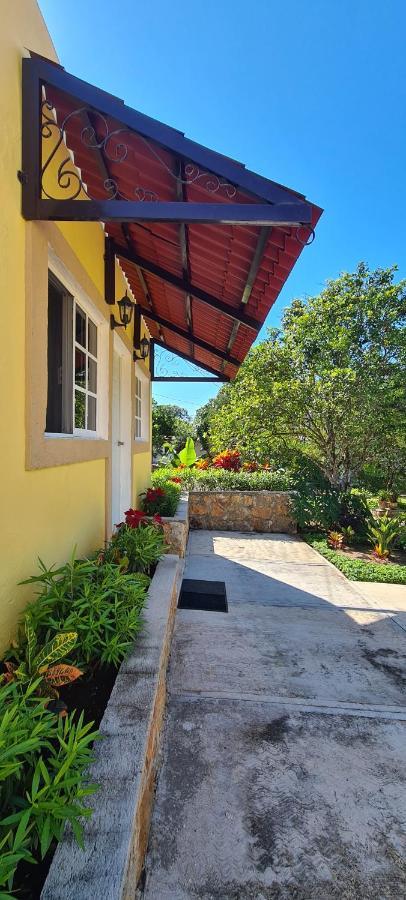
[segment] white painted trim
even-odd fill
[[[145,443],[149,441],[150,419],[150,380],[139,365],[136,362],[135,367],[135,377],[139,379],[141,383],[141,436],[135,436],[135,411],[134,413],[132,431],[133,429],[133,439],[135,443]],[[135,409],[135,394],[134,396],[134,411]]]
[[[78,304],[91,319],[97,327],[98,354],[97,359],[97,409],[96,432],[83,429],[75,429],[73,424],[73,434],[55,434],[45,433],[45,437],[60,438],[70,438],[86,440],[93,440],[108,439],[109,413],[109,322],[92,302],[79,282],[74,278],[49,244],[48,245],[48,268],[56,277],[73,297]],[[73,354],[75,347],[75,338],[74,329],[75,323],[73,323]],[[72,402],[74,403],[75,384],[73,382],[73,391]]]

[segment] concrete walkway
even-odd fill
[[[229,604],[229,614],[178,610],[171,662],[166,730],[147,860],[144,894],[146,900],[324,900],[395,900],[406,895],[405,834],[406,804],[405,730],[406,636],[399,617],[400,598],[391,611],[390,598],[367,597],[305,543],[285,535],[249,535],[234,533],[192,532],[184,576],[226,581]]]

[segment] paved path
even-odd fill
[[[361,900],[394,900],[406,896],[405,832],[406,812],[405,730],[406,636],[399,617],[400,598],[391,612],[390,597],[365,595],[306,544],[284,535],[249,535],[203,531],[191,533],[184,576],[225,580],[229,601],[229,614],[178,610],[170,670],[168,708],[161,769],[152,824],[144,893],[146,900]]]

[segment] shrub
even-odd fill
[[[169,468],[158,470],[152,475],[153,488],[151,488],[142,496],[142,508],[145,514],[152,515],[157,513],[162,516],[171,516],[175,515],[179,501],[183,479],[178,471]],[[191,470],[185,468],[184,472],[190,472]]]
[[[70,822],[78,843],[83,847],[83,833],[82,818],[91,816],[91,809],[83,804],[84,798],[96,790],[95,786],[86,784],[84,771],[92,759],[90,745],[99,734],[91,731],[92,723],[83,725],[83,714],[76,723],[72,714],[63,719],[54,715],[46,709],[46,701],[35,696],[35,681],[24,693],[15,683],[0,688],[0,852],[0,888],[11,890],[16,867],[21,860],[32,862],[44,857],[53,839],[60,840],[66,821]]]
[[[213,467],[233,471],[238,471],[241,467],[241,457],[239,451],[227,449],[213,458]]]
[[[109,546],[103,554],[105,560],[124,563],[132,573],[149,573],[152,567],[160,558],[163,554],[165,549],[165,540],[162,528],[157,524],[149,523],[141,519],[138,527],[126,524],[120,525]]]
[[[401,531],[401,523],[395,518],[391,518],[387,516],[382,516],[381,518],[372,520],[368,528],[368,538],[373,546],[373,551],[379,560],[386,560],[389,556],[391,546],[399,536]]]
[[[347,557],[343,554],[329,548],[325,536],[319,533],[311,533],[309,532],[304,535],[304,539],[325,558],[331,562],[349,579],[355,581],[360,581],[399,584],[406,584],[406,566],[390,563],[386,565],[359,559],[352,559]]]
[[[237,472],[210,468],[205,470],[177,470],[176,475],[181,479],[183,487],[188,490],[207,491],[239,490],[252,491],[264,490],[281,491],[292,489],[292,481],[289,475],[281,471],[260,470],[255,472],[249,472],[241,470]],[[168,469],[160,469],[153,473],[152,479],[154,484],[162,484]]]
[[[339,507],[337,524],[342,527],[351,527],[358,534],[363,536],[366,534],[368,522],[371,516],[369,507],[364,497],[359,492],[347,491],[338,495]]]
[[[149,580],[140,570],[143,565],[148,566],[153,555],[157,549],[156,528],[149,526],[154,532],[154,540],[150,540],[148,548],[138,540],[136,548],[131,546],[133,564],[138,567],[136,573],[127,573],[109,559],[114,542],[94,560],[76,560],[73,555],[68,564],[57,569],[47,569],[40,560],[40,574],[29,579],[24,583],[36,583],[39,587],[38,597],[28,606],[24,619],[28,616],[40,644],[44,644],[53,638],[57,632],[70,630],[77,633],[77,642],[69,657],[80,665],[94,663],[110,663],[118,666],[127,653],[141,625],[141,613]],[[24,630],[20,629],[18,644],[7,656],[14,655],[19,659],[25,658],[27,641]],[[121,546],[128,547],[129,541],[124,539]],[[129,529],[133,535],[135,529]]]

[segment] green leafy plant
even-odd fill
[[[384,566],[380,563],[367,560],[351,558],[328,547],[325,535],[318,533],[307,532],[303,536],[305,541],[308,543],[324,557],[336,566],[349,579],[355,581],[375,582],[384,583],[401,584],[406,585],[406,566],[399,565],[391,562]]]
[[[39,644],[45,644],[53,639],[58,632],[72,631],[77,635],[76,643],[70,652],[69,662],[81,666],[106,663],[118,666],[129,650],[141,626],[141,615],[150,578],[140,570],[148,571],[161,554],[164,543],[162,529],[147,524],[141,529],[134,529],[124,526],[119,529],[113,541],[92,560],[76,560],[74,555],[66,565],[57,569],[48,569],[40,561],[40,574],[27,580],[38,587],[38,596],[28,607],[27,612]],[[25,627],[21,627],[16,647],[6,655],[24,661],[27,651]],[[145,534],[136,537],[138,531]]]
[[[185,445],[183,449],[179,451],[176,463],[186,467],[190,467],[194,466],[197,460],[197,456],[193,439],[191,437],[187,437]]]
[[[401,529],[401,523],[395,518],[391,518],[388,516],[383,516],[378,519],[373,519],[368,528],[368,537],[373,546],[374,555],[379,559],[384,560],[389,558],[391,546],[399,536]]]
[[[82,818],[91,815],[91,809],[84,804],[85,798],[96,790],[95,786],[87,784],[84,772],[92,757],[90,746],[99,734],[92,730],[92,723],[84,724],[82,715],[76,723],[73,714],[63,719],[57,717],[48,710],[46,700],[37,696],[38,682],[32,681],[23,691],[19,685],[13,683],[0,687],[0,890],[0,896],[7,896],[6,891],[11,891],[16,867],[22,859],[32,863],[45,855],[53,838],[60,839],[66,821],[70,821],[77,840],[82,843]]]
[[[10,661],[5,661],[6,672],[2,678],[7,682],[16,682],[23,686],[36,682],[38,693],[47,696],[58,697],[58,688],[75,680],[83,674],[81,670],[74,666],[65,663],[52,665],[65,656],[68,656],[75,646],[78,636],[76,632],[58,633],[43,647],[38,651],[37,637],[28,614],[24,623],[25,639],[25,659],[17,663]]]
[[[104,554],[105,561],[113,562],[125,558],[128,562],[128,568],[130,572],[143,574],[148,573],[161,557],[165,550],[165,540],[162,527],[152,523],[145,523],[140,527],[134,527],[124,524],[118,528]]]
[[[355,536],[355,532],[351,525],[343,526],[342,530],[343,544],[347,546],[351,545],[353,541]]]

